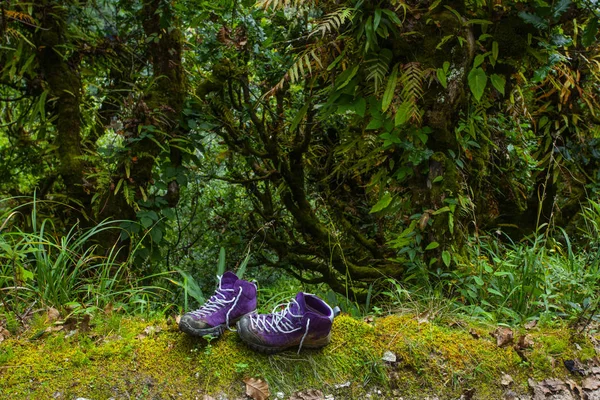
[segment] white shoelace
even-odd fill
[[[223,289],[221,286],[221,282],[222,276],[218,276],[219,282],[219,287],[214,295],[208,300],[198,309],[190,313],[198,317],[204,317],[210,314],[218,311],[222,308],[227,306],[228,304],[233,303],[226,315],[226,325],[229,329],[229,316],[230,312],[234,309],[242,293],[243,289],[241,286],[238,295],[228,301],[225,292],[234,292],[234,289]]]
[[[301,330],[303,328],[301,327],[294,328],[293,322],[289,318],[289,316],[300,318],[302,318],[302,315],[293,314],[290,310],[291,305],[295,303],[298,309],[300,307],[294,298],[291,302],[289,302],[283,310],[277,311],[276,310],[285,304],[280,304],[276,306],[271,314],[255,314],[250,316],[250,321],[252,330],[256,328],[260,331],[287,334]],[[307,320],[304,333],[299,346],[298,353],[300,353],[303,343],[308,333],[310,319]],[[270,320],[266,317],[273,315]]]

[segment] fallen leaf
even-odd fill
[[[417,316],[417,321],[419,324],[428,323],[430,320],[430,315],[428,311],[424,312]]]
[[[584,390],[594,391],[595,390],[600,389],[600,379],[594,376],[594,377],[591,376],[586,378],[582,381],[581,386]]]
[[[467,325],[462,321],[458,320],[453,320],[455,321],[451,321],[448,326],[452,328],[463,328]]]
[[[549,396],[560,395],[564,396],[559,398],[570,399],[573,398],[564,382],[554,379],[547,379],[541,382],[537,383],[531,378],[528,381],[529,386],[532,388],[534,393],[533,400],[545,400]]]
[[[6,339],[11,335],[9,331],[4,328],[0,327],[0,343],[4,341]]]
[[[498,327],[495,331],[490,333],[492,337],[496,338],[497,344],[498,347],[502,347],[512,343],[514,335],[513,331],[509,328],[503,327]]]
[[[135,339],[140,339],[140,340],[144,339],[149,336],[153,336],[153,335],[162,331],[162,328],[159,326],[147,326],[142,333],[138,334]]]
[[[324,394],[319,390],[314,389],[310,389],[308,390],[294,393],[289,399],[290,400],[325,400]]]
[[[383,355],[382,360],[390,363],[394,363],[397,362],[397,358],[395,354],[392,352],[388,350],[386,350]]]
[[[252,378],[247,378],[242,381],[246,384],[246,395],[255,400],[263,400],[267,399],[270,395],[268,384],[264,381],[260,379]]]
[[[469,331],[469,332],[474,339],[480,339],[480,335],[479,334],[475,329],[471,328]]]
[[[527,349],[532,348],[534,344],[533,340],[531,336],[531,335],[526,334],[528,335],[521,335],[518,340],[517,346],[522,349]]]
[[[47,321],[49,322],[53,322],[59,319],[60,318],[60,314],[58,310],[52,307],[49,307],[47,311]]]
[[[575,382],[572,380],[568,379],[567,381],[566,379],[566,383],[569,388],[571,392],[576,393],[578,394],[580,398],[585,398],[582,395],[583,392],[581,387]]]
[[[48,333],[56,332],[60,331],[64,329],[64,326],[62,325],[51,325],[45,329],[45,332]]]
[[[203,400],[217,400],[213,397],[208,395],[204,395],[202,399]]]
[[[501,385],[504,386],[508,387],[509,386],[514,382],[513,378],[509,375],[503,372],[501,380]]]
[[[363,320],[365,323],[369,323],[369,324],[374,322],[374,317],[372,316],[368,316],[363,319]]]
[[[526,330],[530,330],[536,327],[537,325],[537,320],[530,320],[532,321],[528,321],[524,326]]]

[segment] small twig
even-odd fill
[[[22,324],[24,320],[31,311],[37,302],[37,300],[35,300],[31,305],[24,313],[19,316],[17,316],[21,322]]]

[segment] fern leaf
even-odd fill
[[[316,26],[313,30],[309,35],[309,37],[320,33],[323,38],[325,35],[339,30],[346,21],[351,19],[353,10],[351,8],[347,8],[343,7],[331,13],[326,15],[322,20],[318,22]]]
[[[404,123],[409,121],[416,125],[420,125],[422,122],[422,111],[418,104],[424,94],[424,83],[426,73],[422,69],[419,63],[413,62],[405,65],[403,72],[400,78],[400,82],[402,86],[401,97],[402,101],[401,112],[401,118],[397,113],[396,120],[397,125]]]
[[[274,11],[287,7],[293,7],[298,8],[304,6],[308,6],[314,1],[310,0],[259,0],[256,5],[258,7],[266,10],[270,8]]]
[[[33,17],[27,14],[21,12],[10,10],[5,10],[4,13],[7,19],[11,19],[24,22],[31,24],[35,24],[35,21]]]
[[[384,49],[379,52],[374,54],[370,57],[367,58],[366,62],[367,80],[374,82],[375,93],[377,93],[387,74],[392,58],[392,53],[389,49]]]

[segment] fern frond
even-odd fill
[[[221,120],[223,124],[229,127],[233,127],[235,125],[234,118],[233,114],[230,107],[219,99],[218,97],[212,96],[209,100],[210,105],[213,110]]]
[[[275,11],[282,8],[289,7],[294,7],[298,8],[308,3],[313,3],[313,0],[258,0],[256,4],[256,8],[257,7],[267,10],[266,9],[270,8]]]
[[[384,49],[379,52],[372,54],[371,57],[367,57],[366,63],[367,79],[369,81],[374,81],[374,92],[377,93],[386,76],[389,69],[389,66],[392,60],[392,53],[389,49]]]
[[[4,14],[7,19],[11,19],[28,23],[29,24],[35,24],[35,22],[34,18],[27,14],[21,12],[10,10],[6,10],[5,9]]]
[[[277,84],[262,96],[263,99],[271,97],[275,93],[283,88],[285,82],[297,83],[301,81],[305,76],[313,74],[313,69],[315,73],[324,69],[324,65],[317,52],[322,53],[323,49],[315,45],[314,45],[301,53],[297,56],[292,65]]]
[[[425,73],[418,62],[411,62],[403,66],[403,72],[399,79],[401,86],[402,86],[401,97],[403,104],[404,117],[406,121],[410,121],[416,125],[420,125],[422,121],[422,111],[418,104],[424,93],[424,87]]]
[[[299,54],[292,65],[288,70],[287,75],[289,76],[289,80],[293,83],[298,82],[307,75],[311,75],[312,73],[313,65],[317,69],[322,69],[323,65],[320,59],[316,54],[314,49],[309,49]]]
[[[319,33],[320,33],[323,38],[325,35],[334,31],[338,31],[344,23],[352,18],[353,13],[354,9],[344,7],[326,15],[322,20],[318,22],[316,26],[313,30],[309,35],[309,37]]]

